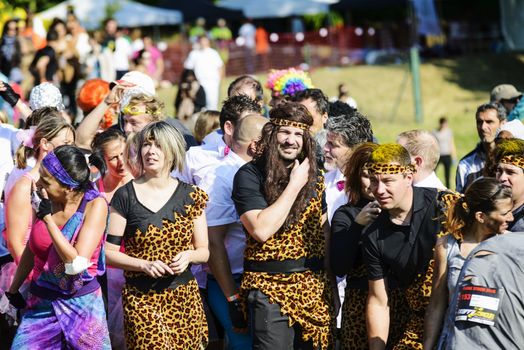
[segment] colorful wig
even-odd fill
[[[272,96],[292,96],[299,91],[305,90],[314,87],[308,73],[294,68],[288,68],[290,69],[278,70],[270,70],[266,87],[272,90]]]
[[[79,107],[83,112],[85,116],[86,115],[99,105],[110,91],[109,83],[101,79],[93,79],[86,81],[79,91],[77,98],[77,103]],[[113,123],[113,114],[109,108],[104,114],[104,120],[101,126],[105,129],[109,128]]]

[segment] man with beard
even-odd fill
[[[399,144],[385,144],[377,147],[371,154],[367,166],[371,182],[370,186],[376,200],[382,210],[378,217],[364,230],[363,249],[368,272],[369,290],[366,310],[367,330],[370,350],[385,349],[386,343],[394,349],[422,349],[422,338],[424,313],[430,297],[433,268],[432,256],[437,236],[441,229],[440,221],[441,211],[446,208],[446,202],[453,193],[439,192],[433,188],[413,187],[414,166],[407,150]]]
[[[476,113],[476,124],[477,130],[480,140],[475,149],[462,158],[457,166],[456,179],[456,192],[463,192],[472,181],[481,176],[486,164],[487,155],[495,149],[495,140],[498,130],[506,121],[506,113],[504,107],[498,103],[493,102],[478,106]]]
[[[269,123],[264,126],[261,139],[257,146],[257,154],[252,161],[241,167],[235,176],[232,196],[241,221],[248,236],[244,256],[244,274],[240,288],[242,297],[247,297],[254,349],[326,349],[332,344],[331,291],[327,276],[323,270],[326,242],[324,233],[327,233],[325,201],[323,197],[324,188],[323,177],[318,173],[314,152],[314,143],[309,130],[313,123],[313,119],[305,107],[297,103],[284,103],[271,110]]]

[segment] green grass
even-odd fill
[[[335,96],[338,84],[342,82],[346,83],[359,106],[359,110],[371,120],[374,131],[380,142],[394,142],[398,133],[405,130],[420,129],[432,130],[437,127],[440,116],[447,116],[454,134],[459,158],[469,152],[477,142],[474,114],[477,106],[489,101],[489,93],[496,84],[511,83],[520,89],[524,88],[524,55],[496,54],[485,54],[451,59],[435,60],[421,64],[421,79],[424,121],[418,125],[415,121],[411,79],[407,64],[382,66],[356,66],[344,68],[319,68],[310,73],[316,87],[320,88],[330,97]],[[166,104],[168,114],[173,116],[173,105],[175,88],[161,90],[159,94]],[[220,96],[225,96],[226,88],[233,78],[228,76],[222,83]],[[265,83],[266,75],[259,75],[260,82]],[[443,178],[440,170],[438,175]]]

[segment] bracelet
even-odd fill
[[[240,297],[241,296],[237,293],[231,296],[227,297],[226,298],[228,302],[232,302],[238,300]]]

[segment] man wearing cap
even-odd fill
[[[382,210],[377,218],[365,229],[363,243],[364,259],[368,268],[369,292],[366,309],[367,329],[370,350],[385,349],[387,343],[391,348],[410,349],[421,349],[424,314],[431,293],[433,248],[441,228],[440,221],[435,219],[441,215],[439,206],[445,195],[432,188],[413,187],[414,166],[407,150],[399,144],[382,144],[374,150],[367,165],[371,180],[371,189]]]
[[[512,188],[513,209],[512,211],[514,219],[508,226],[508,231],[519,232],[524,231],[524,140],[516,139],[504,139],[499,142],[495,149],[495,162],[497,163],[496,178],[503,184]]]
[[[501,103],[504,107],[508,116],[508,120],[511,120],[515,118],[509,118],[509,116],[521,99],[522,93],[517,90],[514,85],[508,84],[501,84],[493,88],[490,94],[490,102],[496,102]]]
[[[498,130],[506,121],[506,113],[504,108],[501,104],[494,102],[490,102],[482,105],[478,107],[475,115],[477,131],[480,141],[474,149],[460,160],[457,167],[456,178],[456,192],[464,192],[470,183],[482,175],[483,170],[486,164],[487,154],[495,148],[495,140]]]
[[[284,103],[270,110],[270,122],[264,127],[254,160],[241,167],[234,178],[232,197],[247,236],[247,241],[244,256],[244,274],[240,288],[242,300],[247,298],[249,309],[249,322],[253,336],[253,349],[328,349],[333,343],[333,323],[331,303],[332,297],[329,282],[324,269],[324,260],[326,248],[326,223],[323,177],[318,173],[314,153],[314,144],[308,129],[313,125],[313,119],[305,107],[297,103]]]

